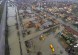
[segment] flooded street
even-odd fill
[[[77,4],[71,3],[69,5],[69,2],[56,2],[54,1],[50,3],[52,4],[50,4],[44,0],[39,1],[35,1],[31,3],[30,2],[26,3],[27,0],[24,1],[20,0],[21,1],[14,0],[16,1],[12,0],[8,0],[10,1],[7,1],[7,23],[6,21],[7,25],[7,28],[5,28],[9,31],[4,30],[9,34],[7,34],[8,46],[8,50],[9,48],[8,52],[11,53],[8,55],[72,55],[70,54],[75,55],[76,53],[74,52],[76,52],[74,48],[76,48],[73,46],[75,46],[78,41],[77,41],[75,36],[77,35],[78,37],[78,35],[75,28],[71,28],[74,27],[70,25],[72,25],[77,21],[72,18],[78,18],[76,17],[72,14],[72,11],[77,8],[74,7],[78,7]],[[0,28],[2,28],[1,26]],[[55,4],[56,3],[58,4]]]
[[[15,18],[16,12],[15,11],[15,7],[8,7],[8,25],[10,26],[11,25],[15,25],[16,21]]]
[[[8,23],[8,31],[10,32],[8,33],[9,36],[8,37],[9,48],[10,48],[10,55],[20,55],[20,45],[19,45],[19,38],[17,34],[17,29],[16,29],[16,25],[15,24],[16,24],[16,9],[15,6],[12,6],[12,4],[10,3],[11,6],[8,6],[8,14],[7,17],[8,17],[7,23]],[[8,3],[9,4],[9,3]]]

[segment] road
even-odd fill
[[[15,26],[16,22],[16,10],[15,5],[10,2],[8,3],[7,4],[7,12],[8,10],[7,15],[7,19],[8,31],[8,43],[10,50],[10,55],[21,55],[20,45],[19,40],[19,36],[17,34],[18,30],[16,28],[16,24]],[[11,5],[11,6],[10,7],[10,5]]]

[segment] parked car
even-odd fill
[[[39,39],[41,40],[45,40],[45,36],[43,35],[41,35]]]
[[[55,52],[55,50],[52,44],[50,44],[50,49],[51,47],[52,52]]]

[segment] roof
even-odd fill
[[[47,26],[52,25],[52,22],[48,22],[47,20],[47,22],[43,24],[43,26]]]
[[[74,30],[69,26],[64,25],[65,29],[69,32],[73,34],[78,36],[78,32]]]

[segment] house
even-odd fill
[[[67,31],[73,34],[74,35],[78,36],[78,32],[74,30],[69,26],[63,25]]]
[[[51,26],[52,24],[52,22],[49,21],[45,22],[43,25],[42,23],[42,27],[47,28]]]

